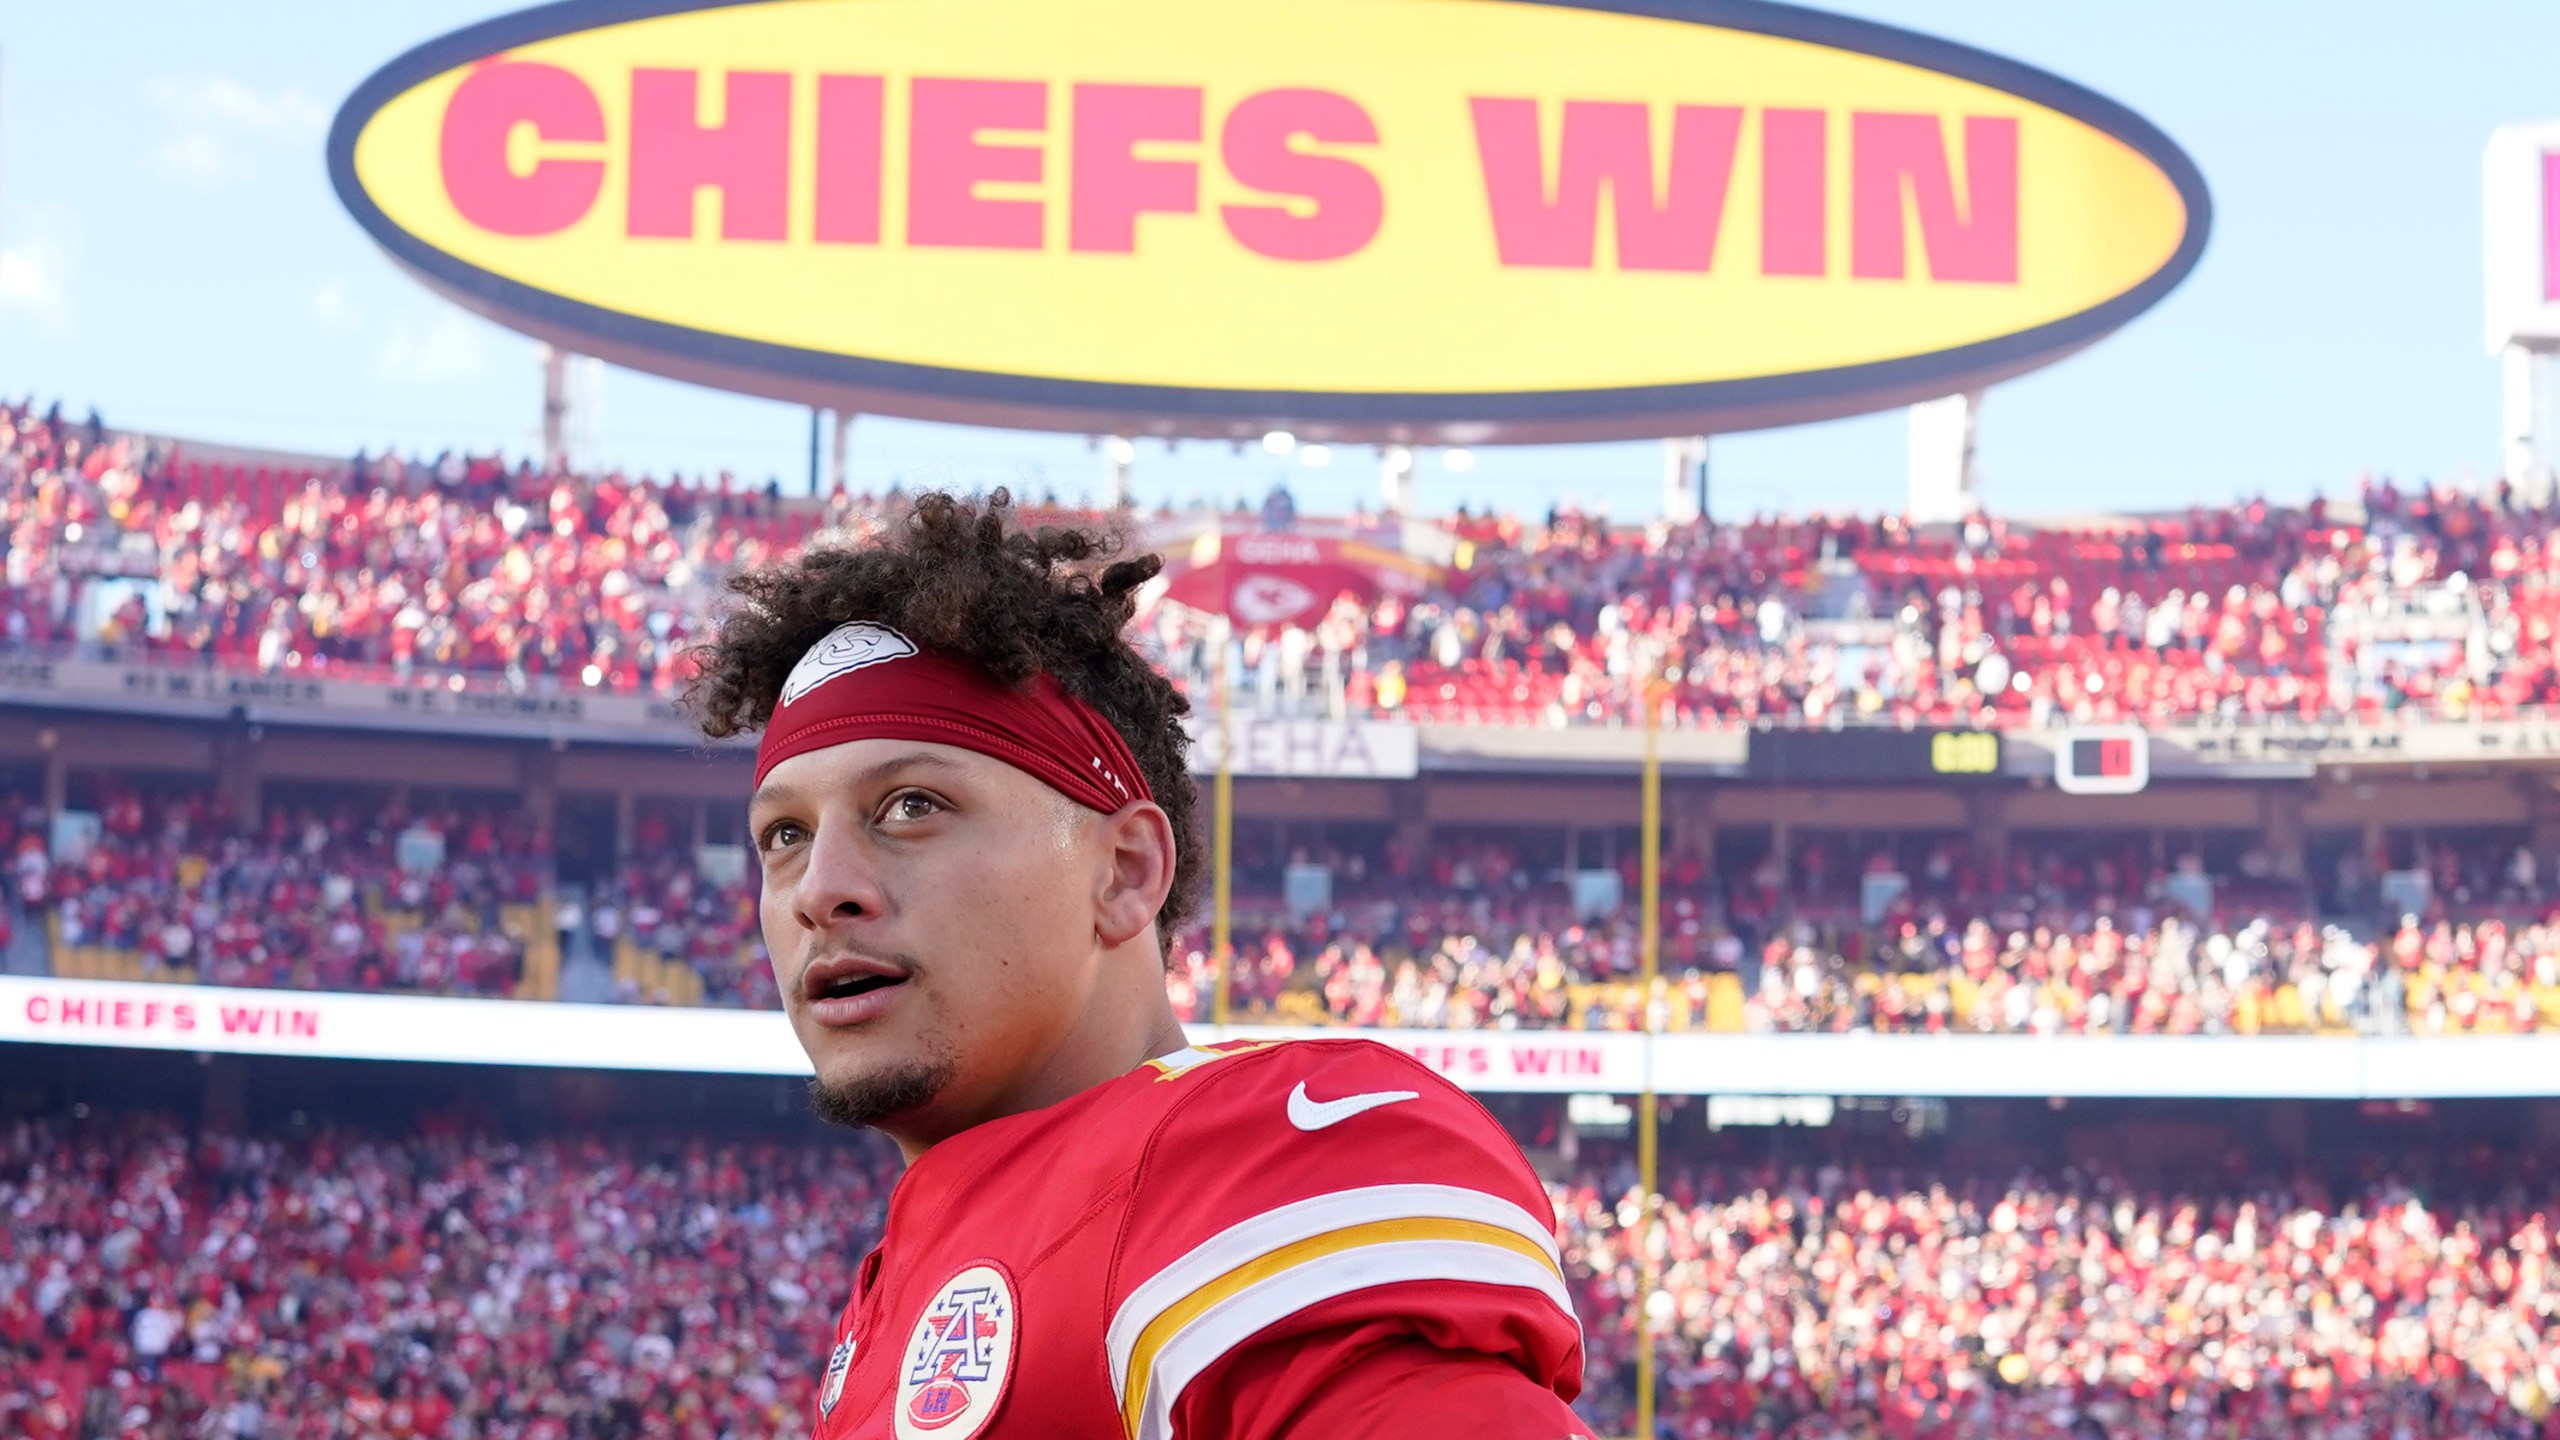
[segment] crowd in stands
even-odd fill
[[[794,1440],[807,1434],[834,1320],[884,1215],[895,1159],[867,1138],[821,1147],[694,1140],[681,1144],[552,1139],[515,1143],[457,1127],[394,1140],[330,1131],[292,1139],[199,1132],[162,1119],[54,1120],[1,1127],[0,1434],[32,1440],[205,1437],[214,1440],[557,1440],[618,1435],[698,1440]]]
[[[1174,669],[1199,681],[1223,662],[1235,690],[1305,706],[1399,714],[1442,723],[1564,724],[1634,718],[1652,695],[1668,724],[1855,723],[2042,725],[2064,722],[2501,716],[2560,699],[2550,645],[2560,613],[2560,530],[2502,486],[2482,496],[2441,488],[2406,493],[2384,480],[2363,488],[2360,520],[2333,517],[2323,501],[2291,509],[2260,503],[2080,529],[2026,527],[1984,518],[1945,535],[1885,518],[1824,517],[1626,529],[1562,508],[1533,525],[1518,517],[1458,518],[1466,558],[1432,594],[1337,607],[1306,634],[1260,627],[1214,642],[1219,623],[1175,612],[1159,621],[1155,641]]]
[[[1765,856],[1728,874],[1680,850],[1666,859],[1659,979],[1643,986],[1631,860],[1601,873],[1618,882],[1596,905],[1581,905],[1561,870],[1527,859],[1521,835],[1456,833],[1424,848],[1292,849],[1290,861],[1321,854],[1330,892],[1293,909],[1279,862],[1242,851],[1227,999],[1232,1019],[1418,1028],[1548,1028],[1785,1033],[1854,1031],[2031,1034],[2474,1033],[2560,1030],[2560,920],[2525,864],[2446,845],[2431,854],[2442,880],[2427,908],[2369,928],[2322,917],[2304,888],[2234,876],[2205,878],[2192,854],[2162,866],[2142,843],[2021,844],[2005,876],[1976,875],[1961,846],[1928,845],[1886,904],[1862,907],[1857,888],[1887,857],[1855,867],[1837,845],[1811,838],[1786,876]],[[14,884],[0,923],[33,924],[63,974],[254,987],[778,1008],[780,999],[761,944],[753,864],[711,868],[659,820],[643,818],[628,854],[588,883],[556,885],[548,839],[520,809],[343,796],[327,802],[278,798],[248,825],[207,790],[148,791],[101,776],[84,824],[61,831],[25,796],[0,797],[0,844]],[[1168,984],[1183,1019],[1216,1016],[1217,968],[1206,917],[1178,935]],[[561,956],[611,980],[561,991]]]
[[[62,1116],[0,1130],[0,1433],[26,1437],[217,1436],[237,1440],[551,1440],[624,1434],[719,1440],[805,1435],[832,1322],[882,1221],[896,1159],[873,1141],[504,1138],[450,1122],[398,1139],[327,1128],[271,1137],[195,1131],[163,1118]],[[1671,1164],[1658,1205],[1648,1206],[1622,1163],[1584,1163],[1551,1187],[1567,1274],[1587,1336],[1584,1414],[1604,1435],[1630,1433],[1639,1316],[1656,1334],[1661,1427],[1679,1440],[1945,1440],[1981,1436],[2126,1440],[2388,1440],[2440,1436],[2522,1440],[2560,1435],[2560,1278],[2552,1248],[2553,1179],[2528,1158],[2494,1157],[2482,1176],[2418,1188],[2379,1174],[2331,1184],[2257,1164],[2183,1186],[2137,1183],[2101,1166],[2009,1178],[1851,1166]]]
[[[1862,965],[1807,932],[1772,939],[1749,981],[1734,971],[1688,969],[1638,984],[1632,934],[1622,921],[1521,929],[1491,943],[1471,929],[1401,943],[1270,934],[1245,940],[1228,987],[1233,1018],[1423,1028],[1565,1028],[1609,1030],[2036,1034],[2529,1033],[2560,1029],[2560,929],[2544,922],[2511,932],[2503,922],[2402,928],[2381,945],[2353,940],[2341,929],[2253,922],[2232,932],[2208,932],[2170,916],[2149,931],[2120,932],[2102,918],[2089,933],[1996,932],[1985,922],[1907,929],[1881,963]],[[1216,976],[1207,951],[1195,944],[1180,956],[1173,984],[1183,1018],[1210,1019]]]
[[[2043,530],[1982,520],[1949,534],[1845,516],[1623,529],[1575,513],[1455,518],[1460,562],[1427,594],[1338,600],[1311,629],[1222,631],[1167,605],[1141,629],[1194,685],[1219,666],[1265,703],[1486,721],[1623,720],[1656,678],[1674,722],[2168,718],[2205,714],[2500,715],[2550,698],[2560,618],[2560,526],[2505,491],[2405,490],[2371,483],[2351,511],[2248,503],[2125,527]],[[1503,843],[1441,838],[1430,853],[1332,855],[1336,892],[1319,905],[1285,904],[1277,864],[1241,885],[1229,1004],[1239,1016],[1421,1026],[2156,1033],[2531,1030],[2560,1026],[2560,941],[2528,853],[2443,852],[2431,902],[2404,924],[2374,887],[2382,865],[2349,855],[2324,906],[2243,856],[2193,900],[2194,860],[2014,847],[2008,874],[1976,874],[1965,844],[1889,859],[1809,841],[1755,863],[1669,858],[1659,983],[1640,988],[1630,858],[1615,898],[1582,906],[1556,867]],[[564,474],[462,454],[295,469],[214,461],[31,405],[0,406],[0,484],[9,528],[0,645],[213,659],[257,670],[368,679],[666,690],[723,573],[879,512],[868,496],[787,502],[770,490]],[[20,924],[37,919],[57,952],[129,956],[141,973],[226,984],[532,995],[523,909],[548,887],[548,840],[507,815],[403,814],[349,804],[276,805],[244,827],[209,796],[169,803],[109,798],[97,835],[60,854],[41,811],[4,807]],[[614,966],[613,1000],[775,1005],[758,951],[751,876],[705,874],[688,845],[643,841],[605,877],[558,893],[563,943],[585,939]],[[1172,987],[1186,1016],[1214,1012],[1215,970],[1203,925],[1176,952]],[[1866,914],[1859,887],[1879,865],[1908,876],[1908,891]],[[432,830],[444,856],[404,864],[400,840]],[[2322,923],[2345,908],[2385,919],[2380,934]]]
[[[1654,693],[1672,723],[1989,722],[2506,715],[2560,698],[2560,527],[2502,486],[2482,493],[2374,481],[2349,511],[2251,501],[2169,517],[2046,529],[1985,518],[1948,533],[1882,518],[1824,516],[1625,528],[1564,507],[1543,517],[1458,515],[1451,523],[1457,559],[1425,593],[1341,598],[1310,627],[1241,627],[1162,605],[1143,633],[1171,670],[1198,689],[1221,664],[1256,703],[1471,723],[1544,724],[1628,720]],[[725,572],[781,553],[824,529],[864,524],[895,498],[783,499],[777,488],[565,474],[450,452],[426,461],[383,455],[300,469],[205,460],[28,405],[0,408],[0,491],[6,491],[9,555],[0,637],[13,645],[206,659],[263,672],[401,681],[455,674],[474,684],[673,690]]]
[[[1222,664],[1256,702],[1478,724],[1629,720],[1653,691],[1672,723],[2052,723],[2061,720],[2504,715],[2560,699],[2560,526],[2501,486],[2481,493],[2367,482],[2353,513],[2250,502],[2173,517],[2047,529],[1983,519],[1949,532],[1847,515],[1627,528],[1572,511],[1449,519],[1458,559],[1426,593],[1342,598],[1309,628],[1234,627],[1167,605],[1144,625],[1144,640],[1193,688]],[[328,467],[227,464],[29,405],[0,405],[0,486],[8,497],[8,586],[0,600],[0,637],[14,645],[150,653],[266,671],[377,680],[460,673],[470,685],[675,690],[722,576],[832,528],[866,524],[897,497],[783,498],[776,488],[559,473],[481,456],[364,456]],[[1285,504],[1243,523],[1296,523]]]
[[[0,808],[0,840],[12,858],[19,911],[46,917],[57,957],[103,952],[138,962],[134,976],[235,986],[495,996],[514,994],[523,978],[527,934],[505,923],[508,908],[530,906],[542,887],[541,845],[519,811],[411,810],[395,803],[270,804],[256,826],[240,824],[213,794],[183,790],[159,795],[111,785],[94,804],[94,829],[56,838],[41,805],[19,799]]]
[[[40,803],[0,796],[0,846],[14,878],[12,914],[35,917],[65,974],[104,964],[103,977],[270,988],[779,1008],[758,932],[753,879],[718,881],[702,873],[692,855],[644,824],[632,854],[594,883],[560,897],[546,839],[520,809],[405,805],[396,798],[268,805],[256,825],[241,823],[213,793],[183,789],[149,794],[108,781],[89,811],[96,824],[57,837]],[[612,993],[563,997],[527,961],[547,946],[589,954],[614,973]],[[615,961],[628,951],[683,970],[681,986],[645,985]],[[554,894],[550,937],[538,929],[546,888]],[[0,915],[0,948],[10,942],[9,921]]]
[[[1810,844],[1785,876],[1769,857],[1721,878],[1697,855],[1666,857],[1658,980],[1643,986],[1632,860],[1621,864],[1615,902],[1586,912],[1562,881],[1537,875],[1506,845],[1476,839],[1415,859],[1389,845],[1382,860],[1325,854],[1342,887],[1328,905],[1294,911],[1268,893],[1240,904],[1227,995],[1231,1016],[1410,1027],[2063,1034],[2456,1033],[2560,1030],[2560,923],[2525,863],[2488,861],[2450,845],[2432,855],[2443,877],[2427,907],[2372,930],[2324,918],[2305,887],[2251,879],[2261,857],[2246,855],[2231,877],[2206,877],[2192,853],[2167,863],[2084,837],[2077,845],[2015,846],[2006,876],[1974,875],[1959,846],[1938,847],[1896,879],[1906,887],[1870,913],[1857,904],[1846,861]],[[1213,1016],[1218,975],[1207,933],[1195,927],[1178,949],[1172,985],[1187,1018]]]
[[[1639,1313],[1649,1314],[1659,1369],[1659,1426],[1682,1440],[1954,1440],[1995,1435],[2023,1440],[2415,1440],[2549,1440],[2560,1427],[2560,1257],[2554,1256],[2555,1178],[2516,1156],[2488,1156],[2480,1184],[2422,1191],[2383,1175],[2334,1185],[2257,1168],[2194,1188],[2134,1183],[2102,1166],[2002,1181],[1910,1176],[1865,1166],[1674,1167],[1651,1208],[1628,1168],[1584,1171],[1554,1190],[1563,1251],[1585,1323],[1590,1391],[1583,1408],[1605,1434],[1631,1432]]]
[[[366,456],[328,470],[211,462],[30,407],[0,408],[0,489],[8,495],[8,584],[0,636],[18,647],[54,648],[78,642],[105,654],[205,660],[264,673],[398,683],[453,673],[519,689],[546,684],[657,691],[677,686],[682,652],[712,609],[721,575],[771,557],[842,514],[785,508],[771,491],[742,490],[728,477],[700,486],[607,476],[576,477],[449,452],[428,462]]]
[[[2259,919],[2220,930],[2171,914],[2136,930],[2101,915],[2080,931],[2043,926],[2002,931],[1988,920],[1907,922],[1886,936],[1829,936],[1800,923],[1752,950],[1727,931],[1712,943],[1736,963],[1665,969],[1649,988],[1640,982],[1635,927],[1625,918],[1582,921],[1525,910],[1500,923],[1431,925],[1387,935],[1310,930],[1243,932],[1227,991],[1233,1018],[1419,1028],[1550,1028],[1777,1033],[2140,1034],[2192,1035],[2533,1033],[2560,1030],[2560,923],[2410,922],[2376,940],[2359,940],[2341,926]],[[1172,984],[1185,1019],[1211,1018],[1217,974],[1198,936],[1179,955]]]
[[[626,937],[629,944],[698,978],[699,996],[685,996],[687,1003],[778,1009],[781,1003],[761,939],[757,880],[752,868],[733,880],[704,875],[694,857],[662,836],[643,838],[632,855],[563,912],[557,923],[567,932],[585,924],[598,952],[609,959]],[[615,1001],[665,1004],[676,997],[654,994],[618,979]]]

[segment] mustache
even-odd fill
[[[801,955],[792,970],[789,983],[783,986],[786,994],[796,994],[810,969],[818,964],[843,959],[853,960],[890,968],[909,980],[930,968],[912,953],[897,951],[878,951],[837,945],[813,948]]]

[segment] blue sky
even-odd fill
[[[2367,472],[2460,479],[2495,465],[2498,370],[2480,339],[2480,150],[2496,124],[2560,116],[2560,5],[2443,0],[2425,6],[2325,0],[1951,0],[1935,4],[1840,0],[1828,7],[1971,43],[2054,71],[2141,110],[2194,155],[2215,194],[2216,232],[2199,270],[2157,309],[2081,356],[1992,390],[1983,411],[1980,457],[1991,507],[2020,514],[2336,493]],[[500,11],[490,0],[406,0],[396,5],[21,0],[0,17],[0,391],[99,405],[111,421],[216,439],[345,453],[361,446],[527,450],[536,438],[538,386],[533,344],[436,299],[388,263],[337,206],[322,171],[321,138],[336,104],[367,72],[410,45]],[[644,470],[803,476],[807,412],[613,370],[600,417],[605,458]],[[1899,507],[1906,427],[1899,413],[1716,440],[1714,509],[1727,517],[1774,509]],[[1070,496],[1098,485],[1104,460],[1082,440],[864,418],[855,429],[857,483],[1049,486]],[[1419,502],[1538,508],[1563,495],[1638,518],[1657,503],[1659,448],[1638,444],[1484,451],[1464,476],[1423,465]],[[1256,495],[1284,475],[1308,508],[1343,509],[1376,485],[1368,452],[1339,451],[1327,470],[1196,443],[1169,454],[1147,444],[1134,471],[1139,498]]]

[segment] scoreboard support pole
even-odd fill
[[[1215,974],[1213,1021],[1222,1030],[1229,1024],[1231,1012],[1231,893],[1233,782],[1231,728],[1224,637],[1216,652],[1216,700],[1221,741],[1214,781],[1213,854],[1213,919],[1212,952]]]
[[[1645,1076],[1637,1116],[1642,1220],[1638,1230],[1642,1282],[1637,1311],[1637,1440],[1655,1440],[1656,1367],[1652,1303],[1660,1282],[1650,1235],[1659,1213],[1658,1160],[1658,1098],[1653,1079],[1654,989],[1659,974],[1661,786],[1659,744],[1660,694],[1648,693],[1644,714],[1641,822],[1640,942],[1642,987],[1639,996],[1645,1045]]]

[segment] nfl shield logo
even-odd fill
[[[821,1418],[830,1413],[839,1401],[855,1350],[855,1342],[849,1335],[832,1351],[823,1380],[819,1400]]]
[[[1019,1319],[1009,1275],[991,1262],[967,1267],[943,1284],[918,1318],[900,1365],[900,1385],[894,1420],[898,1440],[970,1440],[992,1421],[1004,1397],[1019,1334]]]

